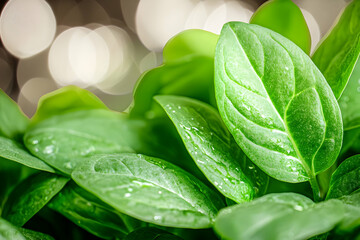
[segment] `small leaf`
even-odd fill
[[[163,56],[164,62],[178,61],[181,58],[193,55],[205,56],[213,59],[215,54],[216,43],[217,43],[219,36],[211,32],[199,29],[190,29],[181,32],[169,40],[164,47],[163,52]]]
[[[360,0],[354,0],[346,7],[337,23],[330,31],[323,40],[312,56],[313,61],[323,74],[331,87],[336,98],[339,99],[347,84],[360,53],[360,34],[359,30],[360,26]]]
[[[72,183],[64,188],[61,192],[52,199],[48,206],[52,209],[60,213],[79,226],[91,233],[101,238],[107,239],[122,238],[126,236],[129,232],[122,218],[127,219],[128,217],[118,212],[105,204],[97,198],[76,185]]]
[[[345,205],[346,212],[345,217],[341,223],[337,228],[336,231],[341,234],[346,233],[352,232],[356,229],[360,227],[360,190],[356,191],[350,195],[346,195],[341,197],[340,199]]]
[[[43,171],[51,172],[55,172],[54,169],[47,165],[46,163],[30,154],[21,144],[13,140],[6,138],[0,136],[0,156],[5,159],[16,162],[31,168]],[[1,157],[0,160],[1,162]]]
[[[130,115],[136,117],[147,115],[159,115],[159,112],[162,113],[161,109],[157,109],[153,102],[153,96],[162,94],[167,95],[178,95],[192,97],[209,103],[213,96],[213,84],[214,60],[208,57],[195,55],[193,56],[188,56],[177,61],[172,61],[144,73],[139,79],[134,91],[134,101],[130,111]]]
[[[337,200],[331,200],[315,204],[309,199],[304,196],[293,193],[284,193],[280,194],[269,194],[250,202],[226,208],[221,211],[216,219],[214,227],[216,232],[225,239],[274,239],[278,240],[299,239],[307,239],[327,232],[331,230],[343,219],[345,210],[341,201]]]
[[[34,124],[56,115],[74,111],[94,109],[108,109],[104,103],[93,94],[87,90],[85,90],[75,86],[67,86],[47,94],[41,97],[38,104],[38,108],[31,121],[33,125]]]
[[[28,240],[22,234],[17,227],[14,226],[10,223],[4,219],[0,218],[0,239],[7,240],[13,239],[20,240]]]
[[[249,201],[259,194],[263,193],[266,189],[268,181],[268,177],[249,161],[246,156],[238,146],[225,126],[216,110],[209,106],[199,101],[184,97],[168,96],[156,96],[155,98],[164,109],[175,125],[188,151],[199,168],[213,185],[225,196],[237,202]]]
[[[179,240],[183,239],[166,231],[153,227],[147,227],[145,228],[141,228],[136,230],[132,232],[128,235],[126,237],[124,240]]]
[[[165,161],[147,156],[128,153],[129,154],[107,154],[94,156],[90,159],[81,165],[72,173],[72,177],[76,183],[119,211],[141,220],[165,226],[184,228],[209,228],[218,210],[224,206],[222,201],[218,195],[197,179],[183,170]]]
[[[39,211],[64,187],[68,180],[67,178],[62,177],[49,173],[41,172],[33,175],[23,181],[14,188],[6,202],[2,213],[2,217],[17,226],[22,226],[32,217]]]
[[[70,174],[77,164],[85,159],[89,156],[96,153],[130,152],[134,151],[128,145],[128,140],[122,135],[128,126],[123,124],[125,116],[117,113],[106,110],[85,110],[83,111],[73,112],[53,117],[43,121],[36,125],[27,132],[24,137],[24,142],[27,148],[36,156],[55,168],[66,174]]]
[[[341,197],[345,195],[349,195],[360,188],[360,155],[356,155],[347,159],[342,163],[340,165],[333,174],[331,178],[329,192],[328,190],[327,199],[333,198],[337,198]]]
[[[255,25],[238,22],[231,22],[224,25],[217,47],[215,61],[215,87],[218,107],[221,117],[238,144],[249,158],[266,173],[279,180],[294,183],[299,182],[310,181],[317,195],[317,189],[315,175],[329,168],[336,160],[341,148],[343,131],[340,110],[336,100],[329,86],[321,73],[306,54],[291,41],[268,29]]]
[[[4,92],[0,88],[0,136],[2,136],[13,139],[21,140],[21,138],[29,124],[29,120],[22,112],[17,104]]]

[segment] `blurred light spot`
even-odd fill
[[[131,93],[126,94],[122,95],[114,95],[102,92],[103,91],[97,90],[93,90],[93,93],[99,97],[110,109],[121,112],[127,109],[131,103],[133,99],[133,94]]]
[[[0,58],[0,89],[1,89],[6,92],[8,92],[12,86],[13,81],[13,72],[12,68],[9,64],[5,59]]]
[[[97,88],[101,89],[105,91],[120,82],[124,81],[128,81],[127,74],[132,64],[134,64],[134,52],[133,45],[129,36],[126,31],[118,27],[114,26],[104,26],[94,30],[97,34],[103,38],[108,48],[111,49],[110,53],[110,58],[108,70],[104,77],[102,81],[97,84]],[[129,90],[124,90],[119,93],[127,92]]]
[[[156,67],[156,66],[160,65],[158,54],[157,54],[154,52],[150,52],[141,60],[139,64],[140,72],[144,72],[151,69]]]
[[[128,27],[134,32],[136,32],[135,16],[137,8],[139,4],[140,0],[120,0],[122,15],[123,13],[123,17]]]
[[[310,31],[311,37],[311,53],[313,52],[319,42],[321,38],[321,35],[319,26],[316,20],[311,13],[306,10],[301,8],[301,10],[307,23],[308,27]]]
[[[2,12],[0,19],[0,34],[5,47],[10,53],[19,58],[26,58],[34,55],[46,49],[51,43],[55,35],[56,27],[56,20],[51,8],[45,0],[11,0],[6,5]]]
[[[161,52],[163,47],[169,39],[178,33],[184,30],[185,24],[190,12],[195,6],[198,1],[184,0],[141,0],[136,11],[136,31],[142,43],[151,51]]]
[[[254,12],[254,10],[252,6],[245,2],[237,1],[226,1],[211,13],[206,21],[204,29],[205,30],[218,34],[220,34],[223,25],[228,22],[233,21],[239,21],[248,23],[251,17]]]
[[[211,1],[207,0],[209,1],[200,1],[193,9],[190,13],[188,18],[185,24],[185,28],[188,29],[203,29],[205,25],[205,23],[210,13],[212,12],[224,2],[224,0],[215,0]]]
[[[65,31],[58,36],[50,49],[48,62],[51,75],[59,85],[66,85],[73,84],[82,87],[93,85],[101,81],[107,72],[109,65],[109,50],[103,38],[95,32],[83,27],[75,27]]]
[[[321,34],[321,37],[324,36],[331,27],[339,14],[342,10],[348,3],[344,0],[294,0],[294,3],[298,5],[301,8],[306,10],[311,13],[316,20],[319,26]]]
[[[56,85],[52,80],[44,78],[32,78],[24,84],[24,85],[20,90],[19,96],[18,99],[18,103],[26,115],[30,117],[35,113],[38,101],[41,96],[57,89]]]

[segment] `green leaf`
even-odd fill
[[[360,61],[358,60],[352,73],[349,80],[348,84],[345,89],[338,102],[341,110],[344,127],[344,131],[352,130],[360,127],[360,87],[359,83],[360,79]]]
[[[17,226],[22,226],[32,217],[39,211],[64,187],[68,180],[67,178],[62,177],[49,173],[41,172],[33,175],[23,181],[14,188],[6,202],[2,213],[2,217]]]
[[[46,234],[30,230],[28,229],[20,228],[18,229],[27,240],[54,240],[54,238]]]
[[[210,102],[213,92],[213,84],[214,60],[211,58],[203,56],[191,55],[178,60],[169,62],[146,72],[140,77],[134,91],[134,101],[130,111],[131,116],[158,115],[161,110],[155,108],[152,98],[156,95],[178,95],[192,97],[206,102]]]
[[[216,43],[217,43],[219,36],[213,33],[199,29],[190,29],[179,33],[169,40],[166,44],[163,49],[163,56],[164,62],[176,61],[184,57],[192,55],[196,55],[205,56],[213,59],[215,54]]]
[[[221,117],[239,145],[248,157],[258,166],[269,175],[279,180],[289,182],[297,182],[310,181],[316,193],[316,182],[315,175],[329,168],[335,161],[341,149],[343,131],[340,110],[336,100],[324,77],[311,60],[302,50],[289,40],[271,30],[255,25],[238,22],[232,22],[224,25],[217,47],[215,62],[215,87],[218,106]]]
[[[294,3],[290,0],[268,0],[258,8],[251,18],[250,23],[259,25],[270,29],[282,35],[292,41],[300,47],[305,53],[310,54],[311,44],[311,39],[310,32],[307,25],[306,21],[299,7]]]
[[[257,195],[265,192],[269,178],[264,174],[253,164],[248,160],[246,156],[236,144],[234,140],[223,123],[217,111],[210,106],[199,101],[184,97],[170,96],[156,96],[155,99],[159,102],[175,125],[188,151],[199,168],[213,185],[225,196],[237,202],[249,201]]]
[[[98,110],[87,110],[67,113],[62,115],[56,116],[43,121],[36,125],[27,132],[24,137],[24,143],[31,153],[43,160],[50,165],[66,174],[70,174],[77,164],[85,159],[89,156],[97,153],[130,152],[134,151],[128,146],[127,139],[123,136],[123,132],[126,131],[127,125],[123,125],[125,115],[105,110],[96,109]]]
[[[97,198],[76,185],[72,183],[70,183],[57,195],[52,199],[48,206],[52,209],[60,213],[82,228],[95,235],[101,238],[107,239],[122,238],[126,236],[129,232],[125,223],[122,218],[127,219],[128,217],[118,212],[105,204]]]
[[[0,135],[8,138],[20,140],[22,136],[29,124],[29,120],[22,112],[19,107],[4,91],[0,89]]]
[[[338,198],[343,196],[348,195],[359,189],[360,189],[360,155],[355,155],[345,160],[336,170],[331,177],[330,186],[327,196],[327,199],[334,198]]]
[[[360,0],[354,0],[345,9],[337,23],[325,37],[313,55],[312,59],[316,65],[318,67],[325,77],[332,89],[336,98],[339,99],[347,84],[360,53],[360,34],[359,30],[360,26]]]
[[[153,227],[147,227],[145,228],[141,228],[134,231],[129,234],[124,240],[179,240],[183,239],[166,231]]]
[[[9,239],[18,240],[26,240],[26,239],[18,229],[18,228],[12,225],[12,224],[5,220],[1,218],[0,219],[0,239],[3,240],[11,240]]]
[[[346,195],[341,197],[340,199],[345,205],[346,212],[345,217],[341,223],[337,228],[336,231],[339,233],[345,233],[352,232],[356,229],[360,227],[360,191],[358,190],[356,191],[350,195]]]
[[[34,124],[51,117],[57,115],[69,112],[82,110],[97,109],[108,109],[104,103],[93,94],[87,90],[85,90],[75,86],[67,86],[47,94],[41,97],[38,104],[38,108],[31,121],[33,125]]]
[[[142,155],[127,153],[129,154],[107,154],[95,156],[90,159],[74,170],[72,177],[76,183],[119,211],[141,220],[159,225],[172,227],[189,228],[209,228],[218,210],[224,206],[222,201],[218,195],[197,179],[183,170],[163,160]]]
[[[217,233],[225,239],[254,239],[274,239],[278,240],[299,239],[307,239],[332,230],[344,217],[344,208],[342,202],[338,200],[331,200],[315,204],[309,199],[304,196],[293,193],[284,193],[280,194],[269,194],[250,202],[234,206],[221,210],[215,222],[214,228]]]
[[[49,166],[41,160],[37,158],[32,155],[19,143],[13,140],[6,138],[0,136],[0,156],[5,159],[16,162],[31,168],[43,171],[52,172],[54,172],[54,169]],[[2,160],[0,157],[0,161]]]

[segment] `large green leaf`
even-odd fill
[[[348,84],[345,89],[338,102],[341,110],[343,121],[344,126],[344,130],[347,131],[360,127],[360,83],[359,85],[360,77],[360,61],[358,60],[350,78]]]
[[[355,0],[347,6],[337,23],[330,31],[313,54],[312,59],[317,66],[321,71],[325,77],[332,89],[336,98],[339,99],[346,86],[360,53],[360,14],[359,16],[360,8],[360,0]]]
[[[291,193],[283,193],[281,194],[269,194],[250,202],[234,206],[221,210],[215,222],[214,228],[217,233],[225,239],[244,240],[250,239],[255,240],[267,239],[286,240],[291,239],[295,240],[306,239],[325,233],[331,230],[343,219],[345,210],[341,200],[331,200],[315,204],[309,199],[302,195]]]
[[[160,225],[173,227],[194,228],[206,228],[210,227],[217,212],[224,205],[218,195],[197,179],[183,170],[165,161],[147,156],[128,153],[129,154],[107,154],[95,156],[85,162],[73,171],[72,176],[75,182],[117,210],[135,218]]]
[[[340,110],[336,100],[329,86],[321,73],[303,51],[293,43],[279,34],[262,27],[239,22],[232,22],[224,25],[217,47],[215,62],[215,84],[217,101],[221,117],[239,145],[250,159],[264,171],[276,179],[289,182],[301,182],[310,180],[313,187],[317,189],[315,175],[329,168],[335,161],[341,149],[343,131]]]
[[[352,232],[356,229],[360,227],[360,190],[356,191],[350,195],[346,195],[341,197],[340,200],[345,204],[346,212],[345,217],[341,223],[337,228],[336,230],[341,233],[348,232]]]
[[[21,111],[17,104],[4,92],[0,88],[0,135],[9,138],[14,138],[20,141],[22,136],[29,124],[29,120]]]
[[[72,183],[70,183],[57,195],[52,199],[48,206],[52,209],[60,213],[82,228],[99,237],[106,239],[122,238],[126,236],[129,232],[126,221],[125,223],[123,219],[124,217],[125,221],[128,217],[118,212],[105,204],[97,198],[76,185]],[[131,226],[131,230],[135,227]]]
[[[5,203],[3,211],[1,216],[13,224],[17,226],[22,226],[48,203],[65,185],[69,179],[49,173],[41,172],[42,173],[35,174],[24,180],[14,188],[9,197]]]
[[[359,189],[360,189],[360,155],[355,155],[345,160],[336,170],[331,177],[330,186],[327,196],[327,199],[334,198],[338,198],[343,196],[348,195]]]
[[[124,240],[179,240],[183,239],[166,231],[153,227],[147,227],[145,228],[141,228],[136,230],[132,232],[128,235],[126,237]]]
[[[128,145],[127,141],[124,137],[123,131],[126,131],[127,126],[123,124],[125,116],[117,113],[106,110],[84,110],[82,111],[72,112],[50,118],[41,122],[25,133],[24,142],[27,148],[36,156],[43,160],[50,165],[67,174],[70,174],[77,164],[85,159],[89,156],[96,153],[121,152],[126,152],[133,151]]]
[[[97,109],[108,109],[104,103],[93,94],[87,90],[85,90],[75,86],[67,86],[47,94],[41,97],[38,104],[38,108],[32,119],[32,124],[34,124],[53,116],[69,112],[82,110]]]
[[[197,165],[207,178],[223,195],[237,202],[249,201],[257,195],[264,193],[266,189],[268,181],[268,177],[251,162],[236,144],[234,140],[223,123],[217,111],[210,106],[199,101],[184,97],[168,96],[157,96],[155,98],[164,109],[175,125],[188,151]]]
[[[19,163],[28,167],[39,170],[50,172],[54,172],[54,169],[49,166],[41,160],[34,156],[29,153],[23,146],[23,145],[13,140],[6,138],[0,136],[0,157]],[[0,162],[1,161],[3,160],[0,158]]]

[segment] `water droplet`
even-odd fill
[[[72,165],[71,162],[67,162],[65,165],[66,168],[71,169],[72,169]]]
[[[129,193],[130,192],[133,192],[133,189],[132,188],[128,188]]]
[[[285,70],[289,70],[290,69],[286,66],[285,65]]]
[[[154,220],[156,221],[160,221],[162,218],[162,216],[154,216]]]
[[[127,193],[123,196],[127,198],[131,197],[131,193]]]
[[[294,206],[294,209],[298,211],[303,211],[304,208],[302,206],[298,205]]]
[[[32,141],[32,144],[38,144],[40,142],[36,139]]]
[[[178,109],[181,109],[181,106],[178,106]]]
[[[158,191],[158,194],[162,194],[162,191]]]
[[[175,113],[177,111],[173,110],[172,109],[172,113]]]
[[[44,154],[52,154],[54,152],[54,148],[56,148],[52,145],[48,145],[50,146],[46,146],[43,151]]]
[[[214,182],[215,186],[218,186],[220,184],[218,182]]]

